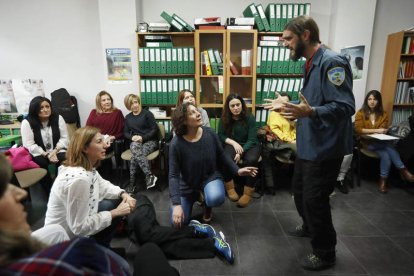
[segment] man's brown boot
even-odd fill
[[[254,187],[250,187],[245,185],[244,188],[244,192],[243,194],[238,201],[238,203],[237,203],[239,207],[246,207],[249,203],[255,190],[255,188]]]
[[[401,171],[400,172],[402,176],[406,181],[410,182],[414,182],[414,175],[411,174],[407,169],[408,168],[403,168],[399,170]]]
[[[387,193],[388,189],[387,191],[386,180],[388,179],[381,177],[380,176],[379,185],[379,191],[382,193]]]
[[[234,202],[240,199],[236,191],[235,190],[235,186],[233,180],[230,181],[225,183],[225,186],[228,196],[229,199]]]

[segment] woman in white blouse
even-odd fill
[[[46,212],[45,225],[54,224],[60,224],[66,231],[70,238],[77,236],[85,236],[94,238],[97,242],[104,246],[108,247],[118,224],[123,216],[128,215],[135,206],[135,200],[119,187],[103,179],[95,168],[99,165],[100,161],[104,159],[108,145],[104,142],[103,137],[97,128],[87,126],[77,130],[73,135],[67,150],[67,158],[59,169],[59,174],[56,179],[51,190]]]
[[[29,113],[27,119],[23,120],[21,126],[21,133],[23,146],[27,148],[33,157],[33,161],[43,168],[48,169],[49,164],[56,164],[57,167],[65,158],[65,153],[68,142],[68,134],[66,124],[63,117],[53,112],[51,102],[47,97],[37,96],[31,100],[29,107]],[[41,182],[42,186],[46,189],[48,195],[52,184],[52,179],[51,179],[49,172]]]

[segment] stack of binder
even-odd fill
[[[210,48],[201,52],[200,58],[201,62],[201,69],[202,75],[223,75],[223,65],[222,54],[218,49],[214,49]]]
[[[275,92],[283,92],[287,93],[292,101],[299,100],[299,92],[302,88],[303,82],[303,78],[258,78],[256,81],[256,104],[259,105],[264,104],[264,99],[274,99],[275,95]]]
[[[179,91],[186,89],[191,91],[195,91],[195,78],[159,78],[161,79],[153,78],[146,78],[140,80],[140,92],[141,100],[144,105],[159,105],[161,104],[172,105],[176,104],[178,96]]]
[[[295,3],[279,4],[273,3],[269,4],[264,11],[262,4],[256,5],[252,2],[243,12],[244,17],[254,17],[255,21],[255,25],[258,31],[282,32],[285,26],[289,20],[298,16],[303,15],[310,15],[310,3],[303,3],[305,4]]]
[[[256,74],[302,74],[302,69],[305,62],[305,58],[302,58],[296,62],[290,59],[290,50],[282,46],[275,47],[259,46],[257,47]]]
[[[171,16],[167,13],[164,10],[161,14],[161,17],[169,23],[176,31],[183,32],[190,31],[191,33],[195,29],[175,13]]]

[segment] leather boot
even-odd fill
[[[401,171],[400,172],[402,176],[406,181],[410,182],[414,182],[414,175],[411,174],[407,169],[408,168],[403,168],[399,170]]]
[[[379,185],[379,191],[382,193],[387,193],[388,189],[387,191],[386,180],[388,179],[381,177],[380,176]]]
[[[238,201],[238,203],[237,203],[239,207],[246,207],[249,203],[255,190],[255,188],[254,187],[250,187],[245,185],[244,188],[244,192],[243,194]]]
[[[225,183],[225,186],[228,196],[229,199],[234,202],[240,199],[236,191],[235,190],[235,186],[233,180],[230,181]]]

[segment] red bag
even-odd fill
[[[33,161],[31,156],[29,152],[25,147],[21,146],[21,147],[14,148],[10,148],[9,150],[5,152],[5,155],[9,157],[8,158],[12,166],[14,172],[33,168],[40,168],[40,166]]]

